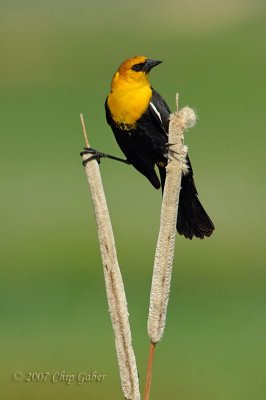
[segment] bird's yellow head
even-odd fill
[[[126,60],[122,63],[113,77],[112,82],[112,88],[116,88],[117,86],[124,85],[127,83],[132,86],[141,86],[149,84],[148,75],[151,69],[155,66],[161,63],[162,61],[155,60],[149,59],[144,56],[136,56]]]

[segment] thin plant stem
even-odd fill
[[[146,379],[144,396],[144,400],[149,400],[150,396],[151,385],[152,375],[152,371],[153,361],[155,349],[156,344],[151,342],[150,344],[148,361],[147,368]]]

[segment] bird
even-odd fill
[[[112,79],[110,92],[107,97],[105,103],[106,119],[112,130],[116,140],[126,159],[116,157],[90,149],[85,148],[85,152],[92,153],[94,158],[108,157],[131,165],[148,179],[155,189],[164,189],[167,162],[169,117],[171,112],[165,100],[151,85],[149,79],[149,73],[156,66],[162,63],[162,61],[150,59],[144,56],[136,56],[127,59],[119,66]],[[177,220],[177,232],[190,240],[194,237],[202,239],[211,236],[215,228],[213,223],[201,204],[199,200],[190,159],[187,154],[186,159],[187,168],[182,173]],[[155,167],[159,170],[159,177],[156,172]]]

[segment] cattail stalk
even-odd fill
[[[117,258],[115,243],[109,214],[100,173],[98,161],[91,160],[86,164],[85,171],[90,190],[96,218],[97,228],[103,267],[107,298],[110,315],[115,338],[115,343],[116,349],[122,388],[124,395],[127,400],[140,400],[138,375],[135,357],[132,345],[132,341],[128,315],[127,302],[121,274]],[[89,147],[89,143],[87,137],[83,117],[81,113],[81,120],[86,146]],[[91,156],[89,155],[83,155],[83,161]]]
[[[161,212],[160,229],[156,249],[151,289],[148,322],[148,334],[151,342],[149,360],[152,352],[152,361],[155,349],[155,344],[159,342],[163,336],[165,326],[170,289],[176,232],[177,213],[180,193],[182,172],[186,172],[187,168],[186,161],[187,148],[183,142],[183,134],[186,129],[193,126],[197,120],[194,111],[187,107],[178,112],[178,94],[176,100],[177,112],[170,114],[169,134],[168,141],[169,145],[168,158],[168,164],[166,167],[166,177]],[[144,399],[148,400],[150,395],[151,379],[152,362],[148,362],[145,395]]]

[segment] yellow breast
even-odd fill
[[[125,87],[117,88],[110,93],[108,97],[107,103],[113,119],[119,124],[123,124],[130,125],[134,126],[137,120],[141,117],[148,107],[150,101],[152,96],[152,91],[149,85],[143,85],[134,87],[130,87],[126,85]]]

